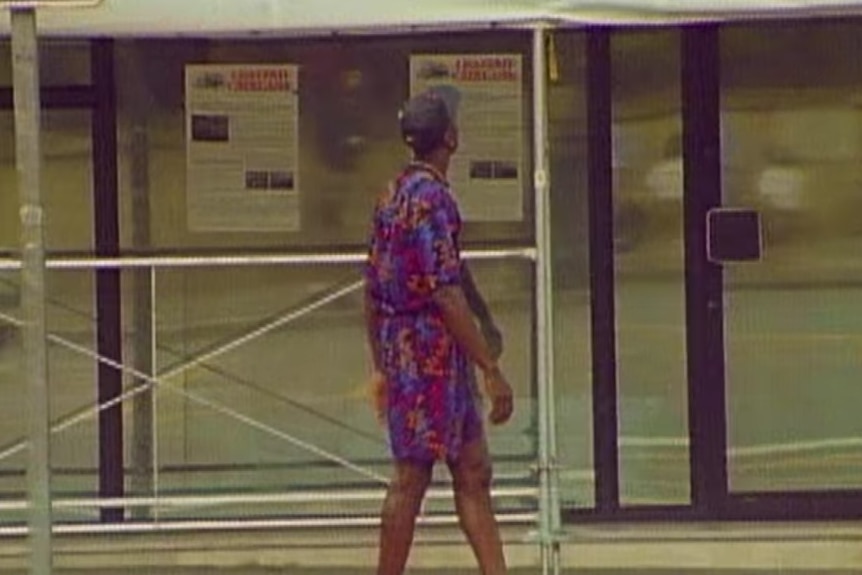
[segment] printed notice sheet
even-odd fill
[[[457,116],[460,140],[459,149],[451,161],[449,176],[465,221],[519,221],[523,219],[525,151],[523,121],[523,84],[521,55],[413,55],[410,60],[411,96],[431,87],[445,86],[460,96]]]
[[[187,208],[189,229],[193,231],[297,231],[300,227],[298,164],[298,77],[296,65],[191,65],[186,67]]]

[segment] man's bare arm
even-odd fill
[[[446,324],[458,343],[465,349],[469,357],[485,372],[496,368],[496,362],[484,338],[473,321],[470,308],[463,289],[459,286],[453,285],[438,289],[434,294],[434,300],[441,310]]]
[[[466,263],[463,263],[461,274],[463,291],[469,307],[472,312],[481,322],[486,321],[492,321],[490,310],[478,289],[470,269]]]
[[[478,320],[480,324],[482,334],[488,345],[493,358],[497,359],[501,356],[503,348],[502,334],[497,327],[487,304],[476,285],[472,274],[466,263],[462,263],[462,288],[469,308]]]
[[[471,317],[471,311],[461,285],[440,287],[434,294],[434,300],[440,309],[447,327],[456,340],[483,372],[486,391],[490,398],[492,405],[490,420],[496,424],[503,423],[510,418],[513,410],[513,391],[498,366],[490,348]]]
[[[378,335],[377,324],[379,316],[376,303],[367,284],[364,291],[364,311],[366,330],[366,336],[371,354],[374,371],[382,371],[382,357]]]

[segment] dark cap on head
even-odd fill
[[[456,89],[448,86],[439,86],[424,91],[408,100],[399,113],[399,118],[402,137],[404,141],[415,153],[420,155],[429,153],[444,143],[447,130],[455,123],[459,95]]]

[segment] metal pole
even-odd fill
[[[50,422],[47,368],[45,307],[45,260],[43,234],[43,213],[41,201],[40,96],[36,9],[32,7],[13,7],[11,11],[11,25],[17,169],[21,220],[23,346],[24,372],[29,392],[29,442],[28,483],[30,503],[29,527],[31,559],[30,566],[32,575],[50,575],[52,570],[52,529],[50,478]]]
[[[151,247],[150,181],[149,172],[150,164],[148,122],[152,108],[152,98],[141,73],[143,67],[138,59],[141,52],[136,45],[131,52],[132,62],[129,68],[132,86],[129,107],[121,113],[131,117],[130,173],[132,204],[132,244],[135,249],[146,250]],[[132,404],[133,420],[133,492],[136,496],[151,495],[155,492],[155,400],[156,388],[152,389],[135,397]],[[134,368],[149,375],[155,375],[155,285],[156,267],[132,271],[134,290],[133,321],[136,337],[133,344]],[[151,512],[148,508],[133,509],[133,518],[138,519],[149,517]],[[134,385],[147,385],[145,381],[137,380]]]
[[[539,538],[542,549],[542,573],[547,574],[552,568],[554,573],[559,573],[559,532],[561,524],[557,480],[554,392],[553,388],[554,364],[552,254],[550,216],[547,96],[548,61],[546,51],[547,27],[541,24],[533,31],[533,103],[535,192],[535,218],[537,253],[535,268],[536,280],[537,371],[538,387],[539,450],[540,525]]]
[[[160,498],[159,453],[158,417],[158,387],[151,387],[150,415],[152,434],[152,448],[150,452],[151,458],[152,481],[151,490],[156,499]],[[149,330],[151,350],[150,354],[152,374],[158,372],[158,340],[157,297],[157,269],[153,266],[150,270],[150,326]],[[158,523],[159,519],[159,510],[157,506],[152,516]]]

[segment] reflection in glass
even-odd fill
[[[760,209],[764,228],[764,259],[759,263],[731,266],[725,269],[730,488],[734,491],[770,491],[853,488],[862,486],[862,467],[857,456],[862,434],[858,410],[862,395],[857,381],[862,365],[858,348],[858,335],[862,330],[862,314],[858,313],[862,275],[859,264],[860,226],[860,116],[858,97],[862,83],[855,45],[862,28],[858,23],[802,22],[768,27],[735,26],[722,32],[723,115],[725,126],[725,178],[728,182],[726,205]],[[790,45],[811,48],[791,55],[785,48]]]
[[[25,496],[26,490],[26,450],[15,453],[8,452],[14,439],[26,436],[27,430],[27,422],[24,416],[27,397],[25,386],[21,385],[21,342],[18,326],[12,321],[20,318],[20,287],[18,271],[1,271],[0,276],[0,334],[0,395],[3,399],[0,403],[0,499]]]
[[[89,112],[50,110],[42,114],[42,200],[45,213],[45,248],[53,251],[68,250],[89,252],[92,248],[92,168]],[[19,250],[19,229],[17,179],[15,167],[14,117],[11,111],[0,111],[0,191],[0,249],[0,253]]]
[[[49,250],[75,250],[90,251],[92,242],[90,114],[86,112],[50,110],[43,113],[43,203],[46,215],[45,242]],[[95,316],[93,310],[93,280],[91,272],[51,271],[46,276],[46,320],[49,334],[91,350],[95,349]],[[93,359],[53,344],[48,346],[48,371],[51,415],[54,421],[96,403],[96,365]],[[4,400],[0,404],[0,446],[13,450],[23,442],[27,432],[27,389],[21,376],[21,342],[16,329],[0,319],[0,387]],[[19,252],[19,231],[17,181],[15,166],[14,121],[10,110],[0,113],[0,198],[0,254],[13,255]],[[96,434],[91,433],[69,440],[54,436],[52,443],[61,446],[54,449],[51,464],[55,471],[54,492],[96,493],[96,471],[91,455],[97,453]],[[20,487],[25,482],[26,450],[0,461],[0,473],[3,477],[2,496],[25,493]],[[20,319],[20,275],[18,271],[0,272],[0,313]]]
[[[348,42],[129,40],[117,43],[122,243],[126,250],[183,252],[197,250],[363,249],[371,201],[406,158],[393,114],[408,93],[407,59],[411,53],[431,53],[439,50],[522,54],[528,62],[529,34],[507,33],[362,39]],[[287,487],[367,486],[368,478],[338,466],[302,441],[383,474],[389,470],[384,434],[365,405],[366,356],[359,299],[352,293],[288,324],[243,341],[236,340],[275,318],[286,316],[359,272],[353,267],[244,267],[122,271],[125,365],[166,377],[166,385],[124,404],[127,492],[134,495],[283,490]],[[268,172],[267,188],[289,189],[301,180],[304,191],[301,233],[193,233],[188,229],[185,181],[185,133],[182,80],[186,62],[289,61],[303,65],[302,174]],[[558,364],[561,449],[566,494],[580,506],[592,500],[591,470],[587,269],[582,70],[582,34],[561,35],[561,76],[554,83],[554,173],[555,260],[559,261],[557,342],[563,358]],[[536,449],[532,267],[527,261],[477,262],[473,269],[506,337],[505,368],[515,386],[519,405],[516,420],[490,433],[496,475],[501,485],[534,485],[531,469]],[[92,252],[92,216],[90,114],[52,111],[45,115],[45,183],[49,249]],[[61,271],[49,275],[49,331],[92,351],[96,341],[93,272]],[[89,418],[54,437],[57,494],[95,495],[98,488],[98,419]],[[58,420],[95,404],[98,365],[93,358],[59,346],[50,349],[53,413]],[[533,245],[533,197],[525,189],[523,222],[467,223],[466,244]],[[3,112],[0,121],[0,189],[11,189],[14,176],[11,114]],[[11,251],[17,244],[16,200],[0,193],[0,251]],[[251,510],[235,507],[175,511],[171,517],[249,515]],[[508,165],[489,166],[492,178],[529,180]],[[21,417],[2,420],[4,439],[14,438]],[[503,508],[534,508],[535,500],[503,501]],[[5,381],[7,352],[0,348],[0,383]],[[530,142],[530,120],[524,120],[523,135]],[[250,185],[263,186],[260,174],[252,174]],[[126,389],[141,382],[126,373]],[[21,402],[3,403],[8,411]],[[149,472],[152,481],[138,481]]]
[[[529,35],[517,32],[482,34],[386,38],[381,37],[352,40],[256,41],[217,41],[204,43],[181,40],[141,40],[117,43],[120,121],[123,246],[138,249],[275,249],[337,246],[364,247],[369,215],[375,199],[409,156],[399,136],[396,112],[409,94],[409,56],[444,51],[455,53],[513,53],[528,61]],[[292,190],[298,192],[299,229],[233,231],[222,233],[190,229],[183,79],[185,65],[193,63],[229,64],[242,62],[293,64],[300,66],[298,107],[298,173],[264,173],[251,167],[244,184],[255,190]],[[511,180],[517,176],[524,182],[523,222],[467,222],[469,242],[530,242],[533,230],[529,180],[506,165],[477,165],[476,177]],[[193,118],[190,137],[208,140],[224,139],[226,127],[223,116],[206,114]],[[531,140],[530,97],[524,97],[521,130],[525,143]],[[524,74],[523,93],[529,95],[529,74]]]
[[[139,250],[363,251],[372,202],[408,157],[397,131],[395,112],[407,96],[409,54],[457,51],[527,54],[530,37],[522,32],[350,40],[234,41],[139,40],[118,43],[118,104],[120,109],[122,246]],[[282,490],[285,485],[316,489],[375,485],[373,479],[331,460],[329,453],[388,477],[389,462],[384,433],[366,405],[365,377],[368,372],[360,298],[353,291],[318,308],[315,302],[360,278],[357,266],[244,266],[236,268],[159,269],[155,275],[155,346],[150,367],[168,382],[154,396],[155,482],[135,481],[136,493],[176,493],[217,488],[228,490]],[[182,78],[186,63],[278,62],[300,65],[299,165],[297,174],[249,171],[245,183],[254,189],[299,189],[301,229],[297,231],[208,233],[191,230],[188,225]],[[516,421],[505,428],[491,430],[490,441],[495,458],[495,475],[502,484],[533,484],[528,465],[534,460],[535,438],[532,375],[532,268],[527,262],[477,262],[472,268],[506,336],[505,364],[520,400]],[[466,245],[493,243],[532,245],[532,198],[525,192],[525,219],[520,222],[466,224],[464,238]],[[147,354],[138,341],[146,328],[148,279],[135,276],[123,314],[136,325],[134,355]],[[126,432],[140,454],[130,461],[137,471],[146,470],[146,424],[138,434]],[[277,512],[288,509],[230,509],[206,509],[206,514]],[[493,177],[511,177],[508,166],[491,166]],[[146,420],[145,409],[130,409],[134,421]],[[281,318],[293,319],[270,330],[256,331]],[[530,505],[530,501],[509,501],[504,505]],[[529,142],[530,125],[520,126]],[[249,425],[239,414],[265,426]]]
[[[96,402],[95,319],[93,311],[91,273],[63,271],[47,273],[46,320],[50,342],[47,349],[50,411],[53,425],[68,421],[75,415],[90,413],[80,423],[52,436],[51,466],[54,473],[52,488],[55,494],[85,493],[89,495],[97,493],[97,470],[95,459],[98,453]],[[28,389],[22,376],[21,341],[17,328],[0,318],[0,391],[4,399],[0,404],[0,455],[0,498],[22,494],[16,486],[24,485],[27,458],[25,444],[28,431]],[[18,272],[0,274],[0,314],[13,320],[20,320],[20,286]]]
[[[589,296],[586,113],[584,71],[585,35],[578,31],[555,34],[556,73],[548,87],[551,188],[551,218],[554,289],[554,316],[555,370],[554,375],[558,446],[558,458],[560,465],[561,499],[564,505],[587,508],[593,505],[595,493],[593,467],[591,355]]]
[[[156,363],[160,382],[156,395],[157,493],[164,494],[211,489],[214,484],[225,490],[278,492],[285,485],[314,490],[377,487],[389,474],[389,453],[384,430],[375,419],[369,402],[366,378],[368,371],[359,271],[353,267],[245,267],[158,271],[156,275]],[[533,411],[530,393],[531,353],[531,295],[526,289],[531,268],[526,262],[505,262],[474,262],[471,267],[505,337],[504,365],[515,386],[519,408],[515,420],[504,428],[488,428],[499,485],[530,485],[529,463],[534,459]],[[262,510],[267,513],[296,512],[296,505]],[[450,500],[432,506],[451,511]],[[234,508],[212,510],[217,514],[236,512]],[[508,501],[503,506],[524,505],[530,502]],[[441,468],[440,481],[448,479]]]
[[[69,39],[40,39],[40,83],[44,86],[81,86],[90,84],[90,44],[89,40]],[[1,38],[0,43],[0,87],[7,87],[12,85],[12,67],[11,46],[8,38]]]
[[[614,104],[614,191],[617,292],[617,354],[620,397],[620,452],[621,500],[623,504],[650,504],[689,503],[689,480],[686,365],[685,360],[685,312],[682,228],[683,187],[678,47],[678,35],[675,31],[618,33],[613,36]]]
[[[0,110],[0,187],[3,191],[0,195],[0,253],[16,251],[19,244],[19,204],[16,173],[14,115],[10,110]]]

